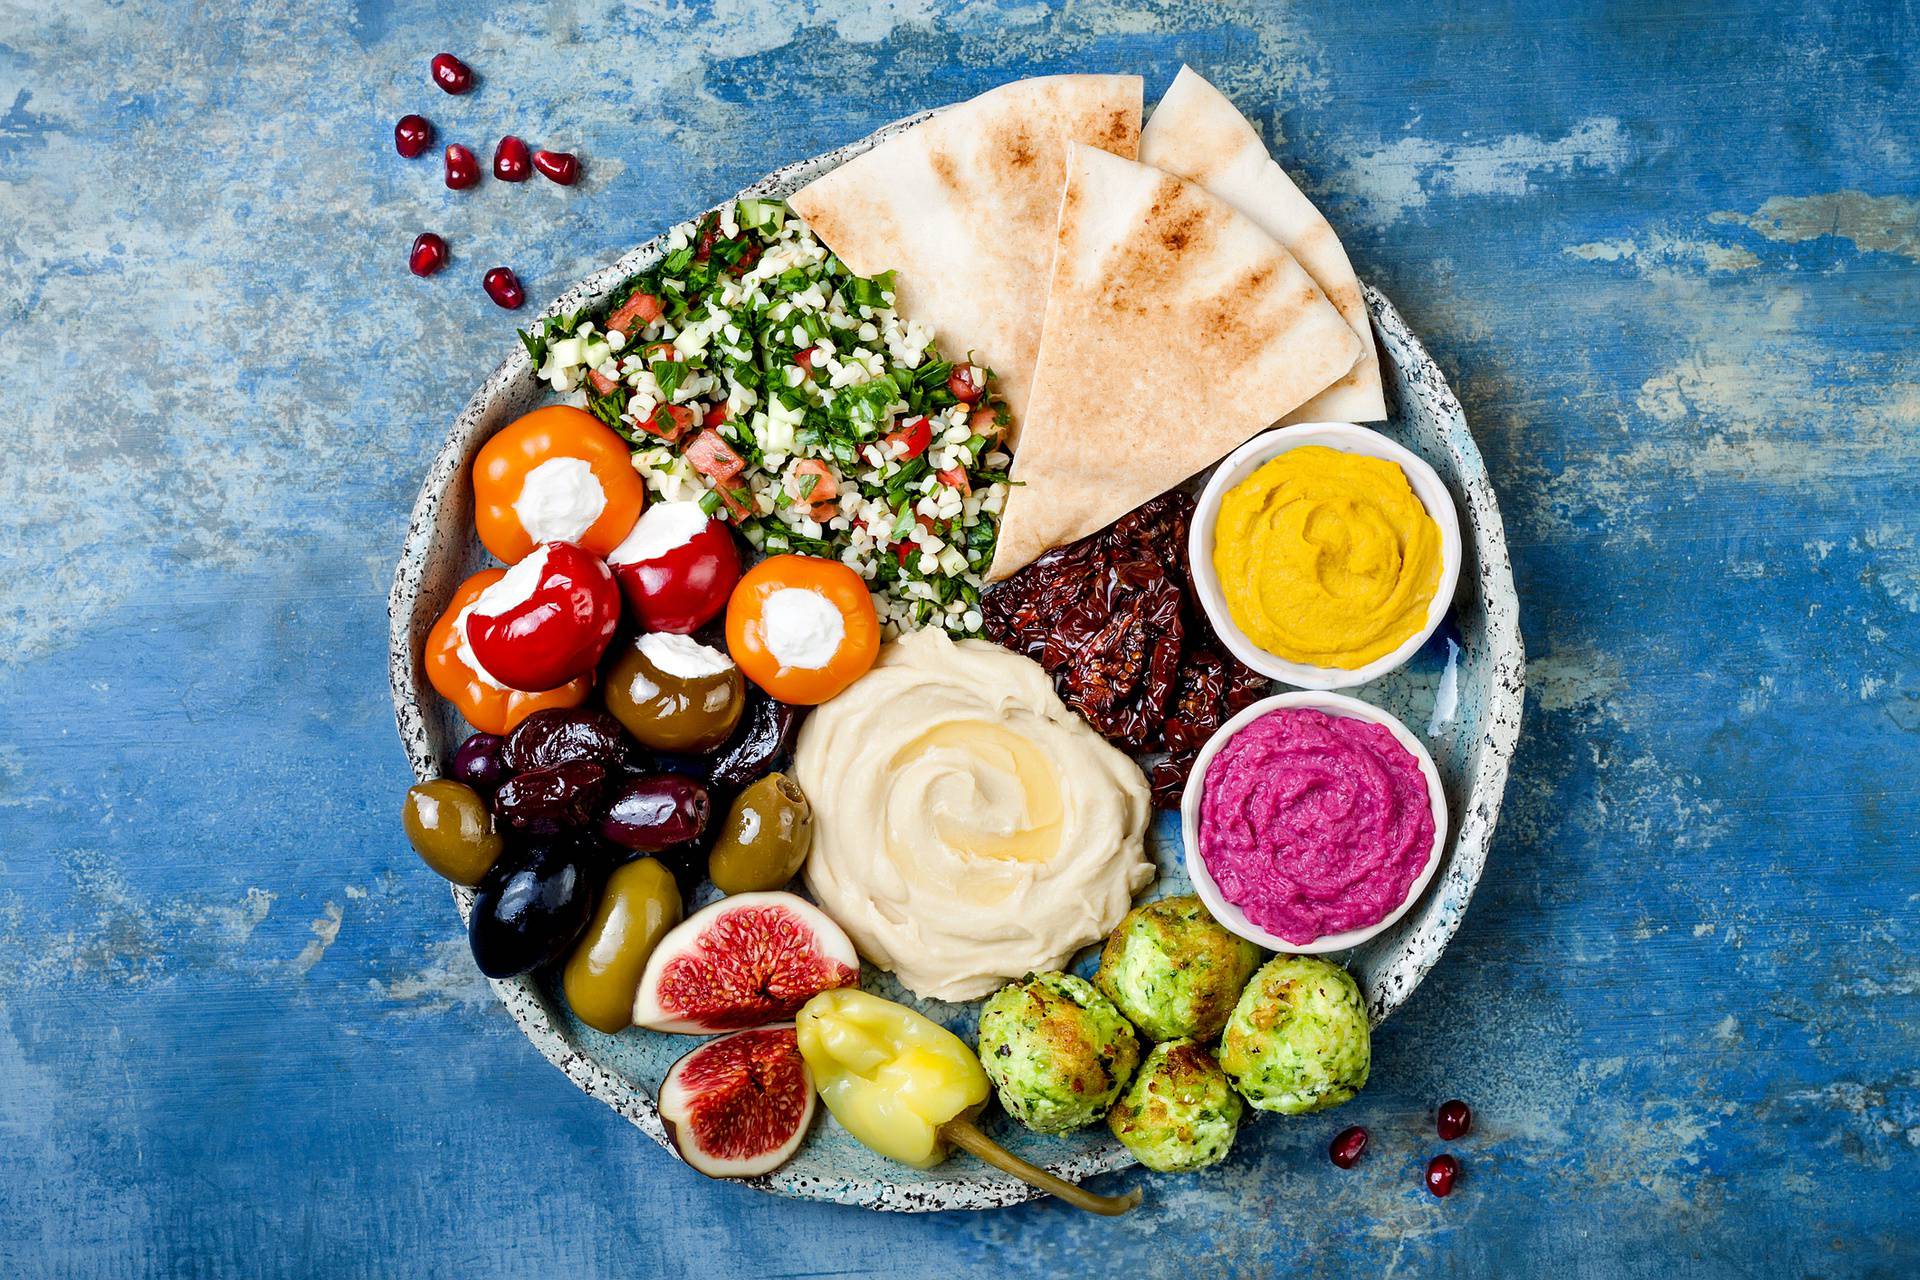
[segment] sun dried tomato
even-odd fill
[[[1189,751],[1169,754],[1154,763],[1149,770],[1150,801],[1155,809],[1179,809],[1187,781],[1198,753]]]
[[[1052,676],[1062,699],[1108,739],[1135,751],[1164,749],[1177,753],[1170,770],[1155,765],[1156,784],[1166,771],[1171,801],[1156,786],[1156,804],[1175,806],[1194,752],[1233,710],[1249,701],[1247,691],[1266,682],[1217,650],[1210,630],[1192,602],[1186,551],[1193,501],[1185,492],[1172,492],[1150,501],[1097,534],[1047,554],[986,595],[983,610],[988,636],[1040,663]]]

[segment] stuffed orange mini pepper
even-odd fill
[[[735,662],[747,677],[779,702],[811,706],[830,700],[871,668],[877,657],[881,631],[868,587],[860,575],[839,561],[800,555],[778,555],[763,561],[742,576],[730,599],[726,619],[727,645]]]
[[[571,542],[604,559],[631,531],[645,504],[644,482],[633,467],[631,449],[620,436],[584,410],[568,406],[552,406],[532,411],[501,430],[483,445],[473,464],[475,523],[481,541],[502,563],[515,564],[541,543]]]

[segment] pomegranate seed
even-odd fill
[[[509,182],[523,182],[531,176],[529,149],[524,141],[512,135],[501,137],[493,157],[493,172],[496,178]]]
[[[435,56],[431,62],[432,79],[436,85],[449,94],[464,94],[472,88],[474,77],[471,68],[452,54],[443,52]]]
[[[1451,1141],[1461,1138],[1469,1132],[1471,1125],[1471,1110],[1465,1102],[1457,1099],[1448,1101],[1440,1106],[1437,1113],[1437,1129],[1440,1139]]]
[[[572,186],[578,179],[580,168],[578,158],[570,153],[537,150],[533,153],[532,162],[542,175],[559,185]]]
[[[483,278],[483,286],[491,299],[499,306],[506,309],[517,309],[524,303],[525,297],[522,285],[513,271],[506,267],[496,267],[488,270]]]
[[[1449,1195],[1459,1171],[1459,1164],[1455,1157],[1449,1154],[1443,1154],[1433,1158],[1427,1167],[1425,1177],[1426,1187],[1434,1196],[1443,1198]]]
[[[1367,1130],[1360,1126],[1351,1126],[1337,1133],[1329,1147],[1329,1157],[1336,1166],[1343,1169],[1350,1168],[1359,1161],[1367,1148],[1369,1137]]]
[[[449,144],[445,150],[445,185],[450,189],[458,190],[474,187],[481,179],[481,173],[474,153],[468,148],[459,144]]]
[[[395,146],[399,155],[413,159],[423,153],[432,142],[434,135],[434,129],[430,121],[418,114],[409,114],[401,118],[396,124],[394,130]]]
[[[413,274],[422,277],[427,277],[439,271],[447,264],[449,257],[448,247],[445,240],[439,235],[428,232],[415,237],[409,256],[409,267]]]

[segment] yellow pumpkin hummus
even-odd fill
[[[1267,461],[1224,495],[1215,527],[1214,564],[1231,618],[1252,642],[1280,658],[1305,665],[1353,670],[1391,653],[1423,629],[1441,574],[1441,533],[1397,464],[1393,461],[1306,445]]]

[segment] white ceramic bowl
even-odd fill
[[[1295,954],[1323,954],[1357,947],[1395,924],[1423,894],[1439,865],[1448,834],[1448,811],[1439,773],[1426,747],[1395,717],[1361,700],[1335,693],[1314,691],[1273,695],[1246,708],[1225,723],[1200,750],[1184,790],[1181,809],[1184,866],[1195,891],[1216,920],[1237,935],[1271,951]],[[1423,868],[1412,882],[1404,899],[1375,924],[1319,937],[1304,945],[1290,942],[1251,922],[1239,907],[1226,901],[1200,854],[1199,825],[1205,775],[1214,757],[1229,739],[1254,720],[1270,712],[1287,708],[1311,708],[1332,716],[1357,719],[1385,726],[1415,758],[1425,781],[1434,823],[1434,838]]]
[[[1303,689],[1327,690],[1357,687],[1397,669],[1418,651],[1444,618],[1453,601],[1461,564],[1461,535],[1456,510],[1447,486],[1427,463],[1405,447],[1368,428],[1346,423],[1317,423],[1277,428],[1253,438],[1222,461],[1202,489],[1190,526],[1189,547],[1193,581],[1203,609],[1224,643],[1241,662],[1272,679]],[[1224,494],[1266,462],[1293,449],[1312,445],[1388,460],[1400,466],[1414,492],[1437,525],[1441,536],[1441,572],[1423,627],[1392,652],[1354,670],[1315,666],[1285,660],[1254,643],[1231,617],[1214,564],[1215,528]]]

